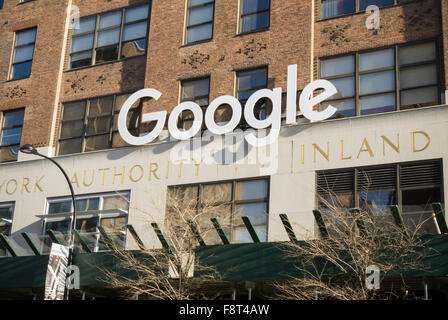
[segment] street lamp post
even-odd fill
[[[70,230],[69,231],[70,242],[69,246],[69,250],[68,265],[70,266],[72,262],[73,253],[74,249],[74,236],[73,231],[76,225],[77,213],[76,203],[74,190],[70,180],[66,172],[56,161],[51,158],[39,153],[33,145],[29,144],[26,144],[20,147],[20,151],[26,154],[32,154],[46,159],[56,165],[63,174],[65,178],[70,189],[73,206],[73,217]],[[68,295],[69,291],[68,287],[66,287],[66,299],[68,299]]]

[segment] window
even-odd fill
[[[62,116],[59,135],[58,152],[59,155],[69,154],[120,147],[128,145],[121,138],[118,132],[118,118],[121,107],[130,94],[120,94],[122,95],[109,96],[67,103],[63,104]],[[135,135],[138,135],[141,110],[141,102],[136,102],[131,108],[128,116],[127,123],[129,131]]]
[[[241,0],[240,32],[243,33],[257,30],[261,29],[265,29],[269,27],[270,15],[270,0]]]
[[[212,39],[213,35],[214,6],[214,0],[188,0],[187,16],[186,31],[186,43],[189,44]]]
[[[365,11],[369,5],[375,5],[379,7],[390,6],[390,5],[399,4],[410,2],[415,0],[321,0],[321,17],[324,19],[346,14]]]
[[[79,232],[93,252],[108,250],[104,240],[101,236],[97,227],[102,226],[108,234],[115,242],[118,246],[125,247],[127,217],[129,208],[129,192],[121,192],[96,195],[80,196],[76,197],[76,204],[78,213],[75,227]],[[48,229],[63,235],[69,234],[72,223],[72,217],[73,207],[71,198],[48,199],[47,214],[43,216],[44,220],[44,226],[43,235]]]
[[[365,211],[389,214],[389,205],[397,205],[402,209],[403,219],[408,228],[412,228],[421,222],[425,221],[420,232],[425,233],[435,233],[436,229],[430,217],[433,211],[431,203],[436,202],[442,202],[442,176],[441,161],[424,161],[371,167],[324,171],[317,171],[317,184],[318,206],[324,209],[330,205],[346,209],[358,207]]]
[[[333,118],[339,118],[408,109],[439,104],[437,61],[436,46],[435,41],[417,44],[401,46],[358,53],[321,60],[321,78],[331,81],[338,88],[338,93],[323,103],[320,106],[325,109],[330,103],[339,109]]]
[[[11,234],[12,223],[15,204],[14,203],[0,203],[0,234],[7,236]],[[3,257],[8,255],[7,251],[5,247],[0,242],[0,256]]]
[[[16,37],[14,49],[14,53],[11,70],[11,79],[18,79],[27,77],[31,74],[31,70],[34,51],[37,28],[32,28],[25,30],[16,32]]]
[[[0,148],[0,162],[16,161],[18,156],[20,145],[23,124],[24,116],[24,109],[18,109],[20,110],[8,111],[3,113],[3,119],[1,135]]]
[[[180,201],[189,207],[198,212],[199,221],[196,222],[207,245],[221,243],[220,239],[213,227],[210,218],[217,218],[229,238],[230,241],[235,243],[244,242],[253,242],[240,216],[248,216],[250,219],[261,241],[266,241],[268,204],[268,187],[269,183],[267,179],[258,179],[254,180],[238,181],[218,183],[209,183],[184,186],[173,186],[168,189],[169,194],[168,201]],[[170,209],[170,204],[167,202],[167,219],[176,219],[176,213]]]
[[[240,102],[244,106],[247,101],[252,94],[257,91],[261,89],[267,88],[268,72],[267,67],[262,68],[237,72],[237,97]],[[270,100],[261,99],[257,106],[254,108],[256,117],[261,120],[265,119],[268,111]],[[242,123],[242,126],[245,126],[245,123]],[[244,116],[241,120],[244,121]]]
[[[80,19],[80,28],[73,30],[70,60],[70,68],[75,68],[92,65],[109,61],[113,61],[125,58],[146,54],[149,10],[149,4],[136,7],[130,8],[126,8],[116,11],[101,14]]]
[[[2,9],[3,8],[4,0],[0,0],[0,9]]]
[[[192,101],[198,104],[203,110],[205,115],[205,110],[209,104],[209,99],[210,77],[206,78],[182,81],[181,86],[181,102]],[[178,127],[182,129],[186,130],[190,129],[193,123],[193,113],[188,110],[183,112],[179,118]]]

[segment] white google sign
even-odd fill
[[[200,130],[205,119],[206,128],[213,134],[220,135],[233,132],[240,122],[243,111],[240,101],[233,96],[225,95],[214,99],[207,108],[204,118],[201,107],[193,102],[183,102],[174,108],[168,119],[168,129],[172,138],[179,140],[186,140],[195,136]],[[253,93],[247,101],[244,108],[244,117],[248,125],[255,129],[270,129],[269,135],[259,138],[254,132],[245,136],[246,141],[253,146],[264,146],[276,140],[280,132],[281,120],[281,108],[282,88],[274,88],[273,90],[267,89],[262,89]],[[118,129],[123,140],[132,145],[143,145],[149,143],[159,136],[163,129],[167,115],[167,111],[161,111],[142,114],[142,122],[157,121],[156,125],[152,131],[142,136],[134,136],[128,130],[126,124],[127,115],[132,105],[141,98],[147,97],[158,100],[162,93],[155,89],[146,88],[136,92],[129,97],[123,105],[118,118]],[[303,115],[311,121],[321,121],[329,118],[336,112],[336,108],[330,105],[323,111],[314,111],[313,107],[337,93],[336,87],[328,81],[320,79],[312,82],[305,87],[300,95],[299,106]],[[287,90],[286,124],[296,123],[297,73],[297,65],[290,65],[288,69]],[[265,98],[272,100],[272,112],[263,120],[257,119],[254,114],[254,108],[258,101]],[[215,111],[222,105],[229,105],[233,112],[231,120],[223,124],[217,124],[214,119]],[[193,124],[190,129],[186,130],[177,128],[177,119],[184,110],[190,110],[194,116]],[[319,94],[311,98],[315,90],[324,90]]]

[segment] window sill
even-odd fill
[[[184,44],[179,47],[179,48],[183,48],[192,46],[205,43],[209,42],[213,42],[213,38],[205,40],[203,40],[195,42]]]
[[[32,76],[30,75],[28,76],[27,76],[19,78],[9,79],[4,82],[7,83],[21,80],[28,79]]]
[[[265,27],[267,28],[263,28],[249,31],[243,32],[241,32],[235,35],[234,37],[238,37],[252,34],[257,33],[265,32],[270,30],[270,27]]]
[[[145,57],[148,55],[146,54],[142,54],[144,55],[135,56],[121,59],[117,60],[109,61],[101,63],[98,63],[94,65],[92,65],[81,67],[68,69],[64,70],[64,73],[74,72],[77,71],[87,69],[110,64],[122,62],[129,60],[138,58]]]

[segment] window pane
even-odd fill
[[[392,67],[395,65],[394,54],[394,49],[388,49],[384,50],[360,54],[359,59],[360,57],[360,71],[364,71],[388,67]]]
[[[194,101],[202,106],[208,105],[209,101],[208,102],[209,90],[209,78],[203,79],[190,81],[186,81],[182,82],[182,101]]]
[[[15,144],[19,144],[21,139],[22,127],[17,127],[19,128],[8,129],[4,129],[2,132],[2,136],[1,145],[8,145]]]
[[[147,22],[143,22],[139,23],[128,25],[124,27],[123,36],[123,41],[127,41],[146,37],[147,26]]]
[[[248,181],[238,182],[236,185],[235,200],[241,200],[258,199],[267,198],[267,191],[268,185],[267,180],[254,180],[252,181]]]
[[[397,204],[396,194],[395,191],[374,191],[376,192],[363,193],[359,195],[360,205],[362,210],[373,212],[378,214],[389,212],[389,206]]]
[[[170,202],[179,203],[185,203],[185,205],[190,206],[196,206],[197,204],[198,190],[198,186],[178,186],[180,187],[175,187],[169,188],[168,202],[167,205],[168,207],[170,204]]]
[[[14,63],[22,61],[31,60],[32,60],[34,49],[34,45],[30,45],[28,46],[16,48],[14,58]]]
[[[60,141],[59,144],[59,155],[78,153],[82,152],[82,139],[72,139],[70,140]]]
[[[16,64],[13,65],[12,76],[13,79],[15,79],[29,76],[31,72],[32,62],[33,61],[29,61],[29,62],[20,63]]]
[[[401,109],[408,109],[418,107],[434,105],[438,104],[438,87],[429,87],[427,88],[422,88],[403,91],[401,93]]]
[[[353,55],[345,56],[331,59],[321,60],[321,77],[328,77],[338,75],[353,73],[355,72],[355,59]]]
[[[4,121],[3,128],[6,128],[23,124],[24,113],[24,109],[19,109],[21,110],[5,112],[4,115]]]
[[[232,232],[232,242],[237,243],[252,243],[253,241],[250,235],[245,227],[237,227],[239,228],[234,228]],[[254,228],[257,234],[257,235],[261,242],[266,242],[266,226],[255,226]]]
[[[245,14],[253,12],[265,10],[269,9],[270,4],[270,0],[243,0],[242,3],[242,13]]]
[[[348,78],[343,78],[330,80],[331,83],[337,87],[338,93],[332,96],[331,99],[336,99],[346,97],[351,97],[355,95],[355,78],[353,77],[346,77]]]
[[[394,4],[394,0],[359,0],[359,10],[363,10],[365,11],[368,6],[371,5],[375,5],[379,7],[381,7]]]
[[[74,54],[71,55],[71,63],[70,67],[73,68],[77,68],[91,65],[92,61],[92,53],[93,52],[90,51],[86,52]]]
[[[15,161],[17,160],[19,151],[20,145],[18,145],[14,146],[2,147],[0,149],[0,162]]]
[[[84,211],[99,210],[99,198],[95,197],[97,198],[93,198],[81,199],[76,200],[77,210],[78,211]]]
[[[8,220],[12,219],[12,217],[14,206],[3,206],[1,207],[0,208],[0,218],[4,219],[8,219]]]
[[[322,0],[322,18],[327,18],[339,15],[351,13],[355,12],[355,0]]]
[[[400,47],[399,50],[399,59],[400,65],[408,64],[427,61],[436,60],[436,47],[434,42],[429,42],[431,43],[426,43],[417,45]]]
[[[203,185],[202,189],[201,198],[201,202],[203,203],[207,203],[226,202],[231,201],[232,195],[232,185],[231,183],[228,183],[224,184]]]
[[[25,44],[34,43],[35,41],[36,32],[36,28],[32,28],[34,29],[24,30],[26,31],[20,31],[16,33],[17,37],[16,42],[16,46],[24,45]]]
[[[80,231],[82,233],[96,232],[97,230],[98,217],[95,218],[83,219],[77,219],[76,224],[76,230]]]
[[[118,59],[118,44],[115,45],[101,48],[102,49],[96,49],[96,63],[100,63],[104,62],[111,61]]]
[[[128,211],[129,207],[129,196],[127,195],[116,195],[118,196],[108,197],[104,197],[103,202],[103,210],[114,209],[122,209],[126,211]]]
[[[127,128],[130,130],[135,129],[138,127],[140,114],[140,110],[138,109],[136,110],[131,110],[129,111],[126,123],[127,123]],[[119,114],[115,114],[114,117],[114,121],[113,130],[116,131],[118,130],[118,120]]]
[[[47,222],[45,226],[45,230],[52,230],[58,232],[60,232],[64,234],[68,233],[71,227],[71,223],[70,220],[65,220],[63,221],[51,222]]]
[[[85,103],[86,102],[82,101],[81,102],[77,102],[64,104],[64,108],[62,120],[74,120],[83,119],[84,117],[85,107]]]
[[[82,120],[78,120],[74,121],[68,122],[62,124],[61,130],[60,139],[63,139],[82,136],[84,129],[84,124]]]
[[[136,56],[140,55],[145,54],[147,46],[147,40],[146,38],[144,39],[127,42],[122,44],[122,53],[121,57],[124,58]]]
[[[107,28],[113,26],[122,24],[121,23],[121,11],[117,11],[113,12],[100,15],[99,29]]]
[[[194,8],[189,10],[188,17],[188,26],[190,26],[200,24],[205,22],[209,22],[213,20],[213,8],[214,6],[215,5],[211,4],[206,6]]]
[[[211,3],[215,2],[213,1],[215,0],[189,0],[189,6],[194,6],[202,4]]]
[[[85,152],[91,151],[98,150],[110,149],[109,136],[109,135],[101,135],[103,136],[98,136],[87,138],[86,137]]]
[[[119,42],[120,30],[121,29],[110,29],[112,30],[103,31],[98,33],[97,46],[100,47],[109,45],[114,44]]]
[[[106,231],[113,232],[126,231],[126,217],[120,217],[116,218],[105,218],[101,219],[101,225]]]
[[[148,17],[149,7],[148,5],[144,5],[136,7],[127,9],[126,8],[125,15],[125,23],[144,19]]]
[[[194,27],[188,28],[187,34],[188,32],[187,39],[188,43],[211,39],[212,37],[212,23],[207,24]]]
[[[255,225],[265,225],[267,220],[267,207],[266,203],[262,202],[264,203],[255,203],[239,205],[236,206],[236,212],[239,217],[245,216],[249,217],[252,224]],[[241,220],[237,222],[237,225],[242,224],[242,220]]]
[[[435,64],[431,64],[429,65],[424,65],[410,68],[402,69],[400,73],[400,85],[402,89],[428,85],[437,84],[437,69]]]
[[[49,203],[48,214],[64,213],[68,213],[72,211],[71,208],[72,204],[72,200],[62,200],[64,201],[52,202]]]
[[[89,32],[94,31],[96,22],[96,16],[91,16],[93,17],[89,17],[80,19],[79,24],[79,29],[74,29],[73,32],[74,35]]]
[[[417,212],[428,211],[433,212],[432,205],[433,202],[440,202],[441,198],[440,187],[423,189],[411,190],[402,190],[402,207],[403,213],[412,212]]]
[[[71,52],[77,52],[91,49],[93,45],[94,35],[92,34],[82,36],[73,38],[72,41],[72,45]]]
[[[241,28],[241,32],[246,32],[259,29],[266,28],[269,26],[269,11],[267,12],[259,13],[246,16],[243,16],[242,19],[241,24],[242,24]]]
[[[370,74],[360,75],[360,94],[366,94],[378,92],[391,91],[395,89],[395,76],[394,71],[386,71],[380,72]]]
[[[99,118],[94,118],[88,119],[87,130],[87,135],[92,135],[104,133],[108,133],[110,130],[110,124],[111,120],[110,117],[97,117]]]
[[[106,96],[108,97],[104,97],[90,100],[89,115],[89,117],[101,115],[110,115],[112,111],[113,105],[113,96]]]
[[[395,102],[395,96],[394,92],[389,94],[377,95],[365,97],[360,98],[361,115],[365,115],[369,114],[394,111],[396,110]]]
[[[353,99],[348,99],[350,100],[336,101],[328,101],[321,104],[320,110],[324,110],[329,106],[327,105],[331,105],[337,109],[337,112],[331,117],[334,118],[341,118],[355,116],[356,114],[355,104],[355,100]]]
[[[260,69],[243,72],[238,73],[238,88],[239,90],[252,88],[255,87],[265,87],[267,84],[267,69],[263,68],[264,69]]]

